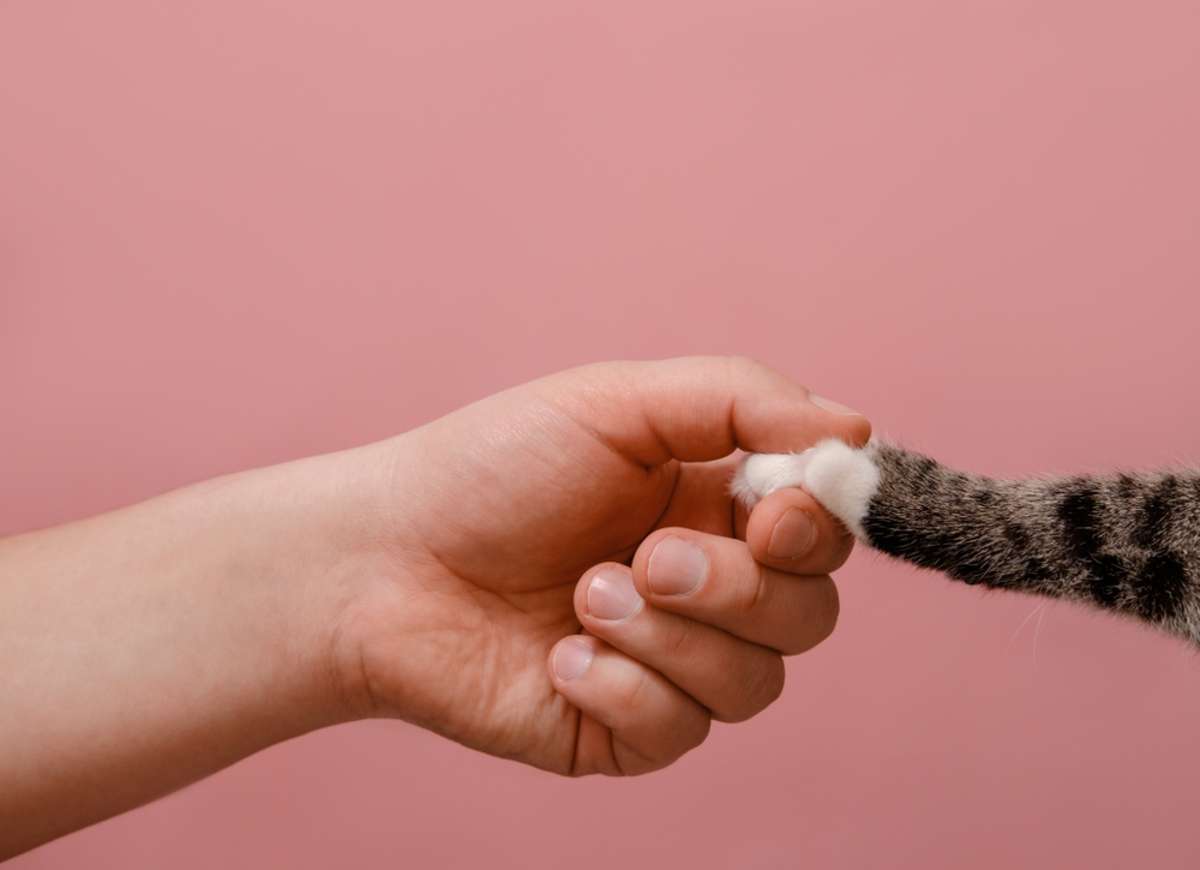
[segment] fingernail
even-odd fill
[[[567,681],[578,678],[588,670],[594,658],[594,650],[590,642],[580,637],[570,637],[559,643],[553,655],[553,669],[555,674],[560,680]]]
[[[810,394],[809,399],[812,403],[824,409],[836,414],[862,416],[860,412],[841,404],[815,394]]]
[[[647,569],[649,586],[653,593],[667,595],[688,593],[697,588],[706,577],[708,570],[708,560],[700,548],[678,537],[667,537],[658,543],[651,554]]]
[[[599,619],[618,620],[632,616],[638,609],[642,602],[629,575],[618,571],[611,571],[596,574],[590,582],[586,596],[587,606],[589,614]]]
[[[795,559],[808,553],[814,545],[817,533],[814,521],[800,508],[789,508],[776,523],[769,539],[767,551],[769,556],[779,559]]]

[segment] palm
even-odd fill
[[[828,635],[836,618],[836,591],[827,575],[805,584],[790,581],[800,563],[765,571],[754,553],[767,555],[767,537],[791,508],[809,516],[815,506],[785,495],[756,507],[749,545],[728,540],[732,531],[743,537],[745,516],[735,516],[726,489],[734,447],[777,453],[833,436],[862,444],[870,433],[865,418],[817,406],[804,388],[746,359],[698,358],[652,363],[609,363],[564,372],[491,397],[380,446],[389,465],[386,526],[369,530],[391,556],[367,576],[347,608],[348,694],[366,697],[371,710],[409,719],[476,748],[561,772],[638,773],[662,767],[704,740],[712,717],[736,722],[763,709],[782,689],[782,651],[801,651]],[[812,549],[803,567],[817,576],[832,570],[846,554],[831,520],[825,519],[822,550]],[[659,583],[695,579],[697,595],[673,595],[654,588],[652,563],[661,551]],[[683,529],[644,541],[659,526]]]
[[[571,604],[575,584],[587,568],[602,561],[626,561],[647,534],[664,523],[729,534],[731,519],[730,501],[724,492],[727,465],[667,463],[649,468],[622,456],[564,411],[548,403],[524,400],[499,414],[489,403],[511,400],[505,393],[410,434],[420,442],[420,466],[398,470],[399,497],[407,480],[420,479],[422,512],[410,529],[425,562],[418,582],[409,576],[386,585],[387,636],[407,639],[403,653],[384,643],[369,666],[378,702],[404,693],[408,715],[412,716],[413,686],[421,687],[418,721],[471,746],[562,772],[569,769],[581,728],[595,728],[554,691],[545,671],[546,655],[557,640],[580,629]],[[427,662],[452,662],[439,673],[429,674]],[[422,640],[423,651],[413,653],[412,637]]]

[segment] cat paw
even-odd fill
[[[853,448],[840,441],[831,439],[819,443],[810,449],[794,454],[751,454],[742,461],[731,482],[731,493],[749,509],[772,492],[787,487],[802,487],[852,531],[857,537],[864,538],[862,523],[879,485],[880,473],[874,461],[873,448]]]

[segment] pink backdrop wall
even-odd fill
[[[534,375],[591,359],[747,351],[875,417],[879,428],[961,465],[984,471],[1081,470],[1200,457],[1200,244],[1200,4],[1184,2],[646,0],[395,3],[232,0],[200,3],[9,2],[0,7],[0,532],[11,532],[94,512],[219,472],[376,439]],[[1068,607],[975,592],[858,553],[841,575],[843,622],[831,642],[791,663],[785,697],[756,721],[716,729],[710,743],[670,771],[633,781],[566,781],[470,753],[397,722],[340,727],[277,747],[179,794],[13,861],[12,868],[247,867],[816,867],[1195,866],[1200,662],[1181,645]]]

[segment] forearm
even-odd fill
[[[343,479],[356,466],[339,454],[207,482],[99,517],[0,542],[0,858],[152,799],[271,744],[336,721],[346,709],[338,697],[335,638],[339,603],[355,571],[351,547],[329,547],[329,536],[353,535],[359,507],[345,504]]]

